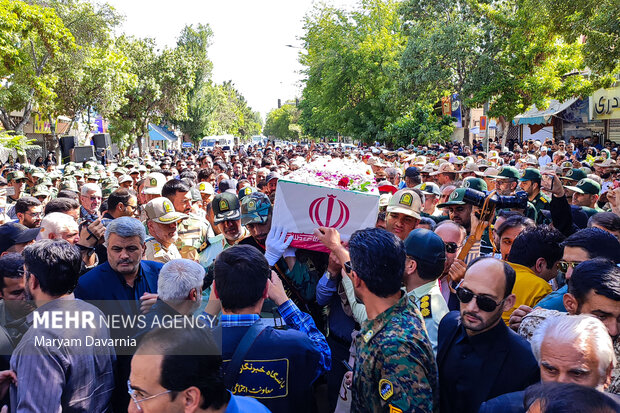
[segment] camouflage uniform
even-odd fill
[[[430,342],[420,313],[406,294],[397,303],[374,319],[363,322],[360,332],[356,339],[357,360],[354,369],[352,390],[353,396],[351,412],[437,412],[439,408],[439,400],[437,367]]]
[[[169,248],[165,249],[163,245],[154,238],[152,237],[145,242],[146,249],[145,250],[145,259],[148,260],[164,263],[174,259],[178,259],[182,258],[178,250],[174,244],[171,244]]]
[[[183,258],[189,259],[198,262],[199,260],[199,250],[204,243],[210,238],[214,237],[215,235],[210,225],[204,221],[194,216],[190,215],[190,217],[178,223],[178,231],[179,237],[176,246]]]
[[[519,335],[531,342],[534,333],[545,320],[549,318],[566,314],[560,311],[537,308],[523,318],[518,331]],[[612,371],[610,386],[606,390],[607,393],[620,394],[620,365],[617,365]],[[615,356],[616,360],[620,360],[620,337],[617,337],[613,342]]]

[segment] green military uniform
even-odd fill
[[[190,214],[190,217],[179,223],[177,229],[179,237],[176,243],[176,246],[182,257],[188,259],[198,262],[199,260],[199,250],[208,239],[214,237],[215,235],[210,225],[206,222]]]
[[[544,216],[541,211],[549,209],[549,202],[551,201],[540,192],[533,198],[535,199],[528,202],[528,207],[526,210],[526,216],[533,219],[538,224],[547,224],[551,222],[544,222],[545,220]],[[542,174],[537,168],[526,168],[522,177],[518,180],[522,182],[530,181],[538,184],[540,188],[542,178]]]
[[[581,194],[597,195],[600,194],[601,188],[599,183],[591,179],[587,178],[583,178],[574,186],[566,186],[565,188]],[[599,212],[603,212],[605,211],[599,208],[595,204],[594,208],[583,206],[581,206],[581,210],[585,212],[589,217]]]
[[[405,293],[400,300],[393,306],[373,319],[363,322],[360,332],[355,341],[357,356],[353,376],[351,412],[389,412],[393,413],[412,412],[437,412],[439,408],[439,396],[437,368],[431,345],[420,312]]]

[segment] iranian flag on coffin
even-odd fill
[[[292,247],[329,252],[313,234],[314,230],[320,226],[331,227],[338,230],[343,241],[347,241],[356,230],[375,226],[378,212],[379,195],[291,181],[280,179],[277,184],[275,203],[272,218],[272,228],[280,226],[286,229],[288,233],[293,235]]]

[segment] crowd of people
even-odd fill
[[[554,140],[464,145],[460,143],[388,149],[378,145],[347,148],[340,145],[292,143],[176,151],[154,150],[147,155],[57,165],[52,156],[35,164],[3,165],[0,181],[0,266],[0,398],[11,412],[446,412],[620,412],[620,173],[617,144],[573,137]],[[280,180],[303,176],[309,165],[345,161],[364,171],[361,184],[342,170],[331,179],[333,188],[365,190],[378,197],[375,228],[358,228],[345,239],[336,228],[318,226],[313,234],[326,252],[291,247],[290,231],[273,220]],[[93,324],[84,314],[107,320],[116,317],[123,323]]]

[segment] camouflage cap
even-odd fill
[[[418,194],[411,189],[405,188],[394,193],[388,204],[386,211],[389,213],[399,213],[420,219],[421,205],[421,200]]]
[[[149,220],[163,224],[168,224],[188,218],[190,216],[176,211],[172,202],[167,197],[158,197],[148,202],[145,206],[145,211]]]
[[[7,180],[8,182],[21,180],[25,180],[26,178],[24,172],[23,172],[19,170],[14,170],[16,171],[12,171],[7,174]]]
[[[112,193],[119,188],[119,186],[115,184],[114,184],[104,188],[102,191],[102,198],[108,198],[111,194]]]
[[[267,222],[271,209],[271,203],[267,195],[261,192],[254,192],[245,196],[241,201],[241,225],[256,224],[264,224]]]
[[[66,179],[62,181],[61,182],[59,186],[59,190],[67,190],[75,192],[79,192],[78,186],[76,181],[72,179]]]
[[[48,197],[52,194],[45,185],[36,185],[33,192],[32,196],[35,197],[44,196]]]

